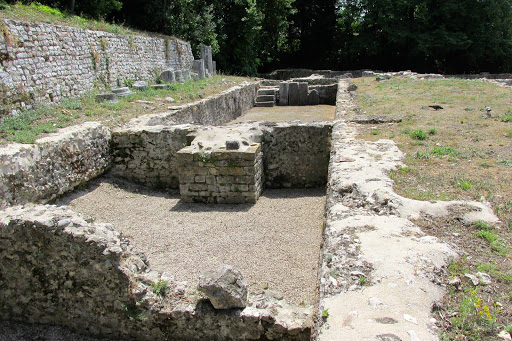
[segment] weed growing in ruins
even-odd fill
[[[154,283],[151,284],[151,287],[156,295],[163,296],[168,292],[168,281],[159,280],[158,282]]]
[[[327,309],[323,309],[322,312],[322,317],[324,320],[328,318],[329,316],[329,310]]]
[[[512,113],[507,113],[507,114],[501,117],[501,121],[504,122],[512,122]]]
[[[427,138],[427,134],[421,129],[416,130],[412,131],[409,135],[412,139],[421,140],[426,140]]]

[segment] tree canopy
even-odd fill
[[[39,2],[94,19],[103,18],[143,30],[177,36],[191,42],[194,47],[202,43],[211,45],[219,68],[229,73],[244,74],[253,74],[283,67],[323,68],[342,70],[361,68],[388,70],[400,70],[409,69],[423,72],[470,73],[483,71],[496,72],[512,72],[512,0],[215,0],[39,0]]]

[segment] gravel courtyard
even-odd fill
[[[74,210],[97,221],[112,223],[139,250],[145,253],[153,268],[171,273],[179,281],[187,281],[192,285],[197,285],[199,274],[208,269],[215,269],[226,263],[239,268],[249,284],[250,293],[268,289],[281,293],[288,302],[296,304],[313,304],[317,299],[317,272],[324,219],[325,189],[277,190],[266,190],[255,205],[220,205],[188,204],[180,202],[179,194],[153,190],[105,177],[90,182],[86,190],[77,191],[59,200],[56,204],[70,204]]]

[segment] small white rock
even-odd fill
[[[412,323],[417,325],[418,324],[417,319],[410,315],[406,314],[403,315],[403,316],[405,320]]]

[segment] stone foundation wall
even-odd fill
[[[212,96],[202,100],[180,106],[174,106],[170,112],[162,114],[147,115],[143,117],[135,119],[131,121],[131,125],[146,125],[150,126],[159,125],[173,125],[190,123],[200,125],[222,125],[231,121],[242,115],[253,107],[257,90],[260,86],[260,82],[247,82],[237,86],[233,87],[217,95]]]
[[[324,186],[327,182],[327,174],[329,161],[332,124],[326,123],[296,124],[281,123],[264,130],[262,145],[264,158],[265,180],[265,188],[296,188]]]
[[[176,189],[179,187],[178,170],[178,161],[176,157],[178,151],[188,144],[187,136],[194,127],[187,125],[169,127],[163,126],[144,126],[114,131],[112,135],[112,148],[113,166],[111,171],[113,175],[118,176],[134,182],[157,188],[172,188]]]
[[[110,167],[111,162],[110,149],[110,130],[95,121],[63,129],[56,133],[37,140],[35,145],[10,144],[0,148],[0,208],[15,204],[23,204],[29,202],[46,202],[101,174]]]
[[[197,292],[195,286],[175,281],[168,274],[151,271],[143,255],[134,252],[128,241],[122,240],[111,224],[87,223],[77,214],[65,208],[29,205],[25,207],[15,206],[0,212],[0,259],[5,260],[0,263],[0,318],[65,326],[73,330],[98,336],[158,341],[163,340],[310,340],[313,324],[311,309],[289,306],[284,302],[259,294],[250,296],[246,309],[215,310],[209,302]],[[156,285],[162,290],[156,291]]]
[[[177,159],[179,170],[180,190],[181,198],[186,202],[195,202],[229,204],[256,203],[261,193],[263,184],[263,164],[260,144],[255,143],[243,150],[213,150],[207,154],[192,147],[186,147],[177,153]]]
[[[153,80],[159,72],[167,68],[188,69],[192,67],[193,58],[190,43],[170,37],[166,38],[119,34],[39,23],[29,23],[5,19],[0,21],[3,34],[0,34],[0,88],[2,92],[1,100],[5,102],[3,114],[37,102],[57,102],[66,97],[78,96],[91,89],[96,84],[115,85],[129,79]]]

